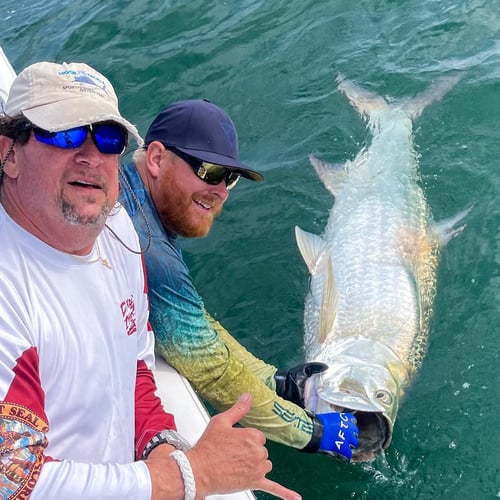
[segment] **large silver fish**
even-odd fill
[[[412,121],[420,115],[425,106],[440,99],[454,86],[459,78],[452,77],[439,80],[425,92],[412,99],[391,103],[339,76],[338,87],[367,121],[372,134],[371,144],[345,165],[330,165],[314,157],[310,158],[317,173],[335,199],[326,228],[321,237],[296,228],[297,244],[311,274],[310,291],[306,297],[304,318],[306,360],[328,363],[328,370],[308,380],[305,393],[305,407],[318,413],[332,411],[353,411],[356,415],[360,431],[358,448],[354,450],[353,460],[358,462],[371,460],[390,444],[400,401],[423,359],[425,353],[436,288],[436,273],[440,248],[464,228],[456,226],[469,210],[438,224],[433,222],[422,190],[418,183],[418,160],[413,144]]]

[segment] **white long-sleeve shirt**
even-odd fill
[[[154,361],[154,336],[148,325],[147,289],[141,257],[129,251],[105,228],[89,256],[79,257],[57,251],[18,226],[0,205],[0,498],[44,500],[115,499],[150,500],[151,483],[146,464],[135,460],[149,439],[160,430],[175,427],[173,417],[163,411],[160,401],[154,394],[155,387],[152,372]],[[124,208],[116,208],[107,223],[130,248],[138,249],[137,237]]]

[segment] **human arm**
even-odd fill
[[[277,395],[304,408],[304,397],[305,383],[308,378],[327,369],[326,363],[313,362],[303,363],[294,367],[278,369],[258,358],[244,348],[220,323],[215,320],[207,313],[207,317],[210,323],[234,357],[238,359],[253,373],[257,376],[271,389],[276,391]]]
[[[177,263],[182,268],[176,273],[176,262],[172,264],[168,254],[154,263],[146,254],[151,308],[150,318],[156,337],[156,349],[169,363],[188,379],[199,394],[220,412],[233,405],[241,393],[248,391],[253,395],[252,408],[242,421],[243,425],[260,429],[270,439],[301,449],[309,443],[312,435],[312,420],[303,409],[292,403],[281,399],[263,380],[267,379],[271,381],[277,368],[266,364],[254,357],[236,341],[229,341],[230,347],[224,342],[206,314],[202,302],[194,288],[184,263]],[[257,374],[252,370],[257,368]]]
[[[248,393],[242,395],[235,404],[227,411],[212,417],[205,431],[196,444],[190,449],[185,454],[191,466],[197,494],[196,498],[201,498],[214,493],[228,493],[249,489],[265,491],[277,497],[289,500],[300,500],[300,495],[265,477],[272,467],[265,445],[265,436],[258,430],[233,427],[249,409],[251,404],[251,397]],[[162,445],[155,449],[146,461],[153,480],[153,493],[152,500],[162,500],[166,498],[178,498],[179,494],[183,495],[184,490],[179,490],[178,480],[173,484],[164,478],[177,475],[180,479],[180,473],[177,465],[170,456],[172,446]],[[167,476],[165,469],[169,472]]]
[[[50,325],[38,316],[34,321],[28,312],[28,308],[44,305],[32,289],[30,296],[24,294],[22,285],[15,288],[9,277],[1,274],[0,307],[0,336],[2,343],[0,355],[0,438],[2,449],[1,477],[3,490],[2,494],[14,499],[28,497],[32,500],[58,500],[65,497],[74,500],[97,498],[104,499],[109,492],[116,494],[115,498],[149,500],[150,481],[147,469],[143,463],[107,463],[77,458],[77,453],[69,460],[57,445],[58,437],[66,424],[68,430],[72,430],[71,399],[66,397],[66,391],[80,392],[79,386],[68,380],[64,371],[54,367],[54,376],[59,376],[62,381],[61,387],[53,393],[50,386],[55,380],[47,374],[52,370],[44,361],[45,347],[41,346],[35,325],[40,323],[53,331],[54,335],[69,325],[60,317],[60,324]],[[87,432],[94,426],[92,411],[83,409],[89,420],[81,424],[75,438],[92,450],[96,444],[95,438]],[[67,400],[68,410],[66,421],[60,419],[60,415],[54,410],[54,406],[64,406]],[[64,356],[55,343],[52,347],[55,357]],[[85,397],[81,395],[82,408],[86,405]],[[72,441],[72,436],[68,435],[67,441]],[[54,446],[49,449],[49,442]]]
[[[227,410],[237,399],[242,392],[249,391],[253,397],[252,409],[240,421],[245,426],[260,429],[270,439],[299,449],[318,450],[323,424],[316,418],[297,405],[276,395],[274,377],[276,368],[263,362],[251,354],[239,343],[217,322],[206,313],[201,299],[195,290],[185,264],[178,250],[154,240],[151,254],[146,253],[146,263],[150,288],[151,318],[156,337],[156,346],[159,353],[175,368],[188,379],[200,395],[219,411]]]

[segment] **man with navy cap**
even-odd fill
[[[122,167],[120,174],[121,202],[130,214],[140,238],[147,270],[150,304],[150,318],[156,337],[156,349],[167,361],[190,381],[201,397],[219,411],[229,408],[245,390],[253,395],[253,406],[240,423],[261,430],[269,439],[309,452],[324,452],[350,459],[353,447],[357,445],[357,429],[353,415],[334,413],[314,415],[303,408],[303,387],[308,377],[323,370],[325,365],[310,362],[288,370],[274,367],[253,356],[216,321],[209,314],[195,288],[179,247],[178,237],[205,237],[232,190],[241,177],[260,182],[264,176],[240,162],[236,129],[230,117],[220,108],[209,101],[200,99],[175,102],[161,111],[151,124],[145,138],[145,146],[135,151],[132,163]]]

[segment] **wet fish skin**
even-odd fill
[[[441,78],[415,98],[390,103],[340,75],[337,80],[338,88],[367,120],[372,136],[371,144],[359,152],[355,159],[342,165],[331,165],[311,155],[311,162],[322,181],[336,199],[324,232],[320,237],[296,228],[297,244],[311,275],[310,290],[306,297],[304,316],[306,360],[328,363],[328,370],[307,380],[305,398],[306,408],[318,413],[332,411],[351,411],[356,414],[360,430],[359,445],[353,455],[353,461],[370,461],[391,444],[393,429],[401,399],[419,367],[425,354],[436,289],[436,274],[441,247],[464,228],[459,225],[469,209],[439,224],[434,223],[423,192],[418,181],[418,160],[413,143],[413,122],[427,105],[440,99],[457,83],[458,77]]]

